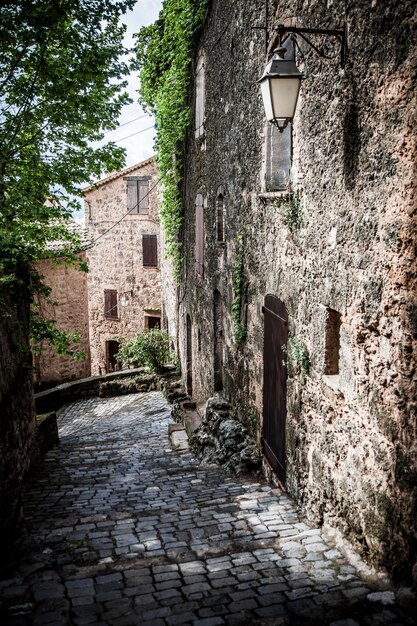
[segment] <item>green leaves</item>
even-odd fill
[[[162,182],[163,193],[161,216],[165,234],[166,255],[173,260],[175,278],[178,282],[181,269],[182,259],[181,255],[182,247],[178,237],[182,222],[182,206],[179,189],[182,178],[182,165],[178,152],[178,147],[185,138],[185,134],[191,120],[191,112],[187,102],[191,75],[190,70],[193,39],[201,25],[205,14],[207,0],[164,0],[162,10],[156,23],[142,29],[137,36],[135,68],[140,72],[140,100],[143,106],[153,112],[156,118],[157,136],[156,145],[159,174]]]
[[[127,365],[132,365],[136,367],[146,367],[152,372],[158,373],[162,371],[163,367],[171,358],[170,347],[170,339],[167,333],[158,329],[153,329],[138,334],[131,340],[126,340],[122,338],[117,338],[120,343],[119,353],[115,356],[117,360]]]
[[[93,151],[89,142],[102,138],[105,130],[113,128],[122,106],[130,100],[123,90],[129,66],[122,56],[127,52],[123,45],[124,26],[119,23],[120,15],[135,4],[134,0],[6,0],[2,5],[0,65],[0,241],[3,270],[18,259],[34,263],[44,243],[42,228],[52,220],[68,217],[74,204],[73,195],[81,196],[81,187],[90,182],[92,177],[122,167],[124,162],[124,150],[111,143]],[[45,200],[52,197],[56,202],[45,207]]]
[[[61,257],[77,264],[76,252],[80,249],[80,238],[67,227],[68,218],[77,204],[73,196],[81,196],[81,188],[105,172],[120,169],[124,163],[124,150],[110,143],[93,151],[89,142],[103,138],[104,131],[113,128],[123,105],[131,100],[124,91],[126,84],[124,78],[129,71],[123,40],[125,28],[120,22],[120,17],[136,0],[3,0],[1,9],[0,46],[0,283],[10,285],[18,281],[19,266],[33,266],[43,257]],[[31,323],[32,342],[35,351],[45,339],[54,345],[59,354],[70,354],[76,358],[84,356],[72,347],[79,339],[76,334],[69,335],[55,328],[53,321],[42,318],[38,310],[33,311]],[[32,276],[32,291],[46,295],[34,270]],[[51,246],[51,242],[59,242],[59,246]]]
[[[233,298],[231,307],[232,333],[234,345],[237,347],[245,341],[247,333],[246,327],[242,322],[242,309],[244,298],[245,285],[244,264],[244,240],[242,235],[239,235],[236,240],[236,257],[235,266],[232,274]]]

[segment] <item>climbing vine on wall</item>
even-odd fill
[[[242,321],[242,307],[244,299],[245,282],[244,271],[244,244],[243,235],[238,235],[236,242],[237,247],[236,254],[236,263],[232,274],[233,298],[231,307],[232,327],[232,333],[235,346],[239,346],[246,338],[246,328]]]
[[[310,356],[306,344],[298,337],[293,336],[289,338],[287,345],[284,349],[288,358],[288,365],[291,375],[299,374],[303,380],[309,374],[311,365],[310,360]]]
[[[173,260],[175,278],[179,279],[182,257],[179,233],[182,223],[182,210],[179,186],[182,176],[182,163],[176,151],[179,143],[185,139],[185,134],[191,118],[191,112],[187,101],[191,75],[190,71],[192,43],[195,35],[202,23],[206,11],[207,0],[165,0],[158,20],[153,24],[140,30],[137,36],[135,68],[140,72],[140,104],[155,114],[157,133],[156,146],[159,175],[163,191],[161,214],[165,237],[166,254]]]

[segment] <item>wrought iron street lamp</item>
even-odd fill
[[[303,74],[298,69],[294,60],[284,58],[288,50],[281,46],[274,51],[273,56],[265,68],[263,76],[260,80],[261,90],[267,120],[275,125],[282,132],[294,116]]]
[[[289,36],[293,34],[300,35],[315,51],[318,55],[324,58],[333,58],[323,48],[319,48],[307,38],[306,34],[330,36],[334,37],[340,42],[340,63],[343,68],[346,56],[346,25],[341,30],[315,29],[299,28],[279,25],[274,28],[278,33],[279,47],[275,50],[264,71],[263,75],[259,81],[267,120],[275,125],[282,132],[294,117],[302,79],[306,76],[298,70],[295,61],[295,51],[293,45],[286,45]],[[284,36],[288,37],[281,46]]]

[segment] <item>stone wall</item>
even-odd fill
[[[20,488],[22,480],[37,452],[36,439],[36,421],[33,397],[31,356],[29,348],[29,318],[30,302],[28,288],[17,284],[0,289],[0,509],[1,513],[0,530],[0,552],[6,547],[11,534],[15,528],[20,515]],[[29,283],[29,272],[22,269],[19,276],[24,286]]]
[[[157,184],[156,162],[153,158],[110,176],[85,191],[85,223],[91,241],[98,240],[87,250],[87,260],[89,269],[88,280],[89,325],[91,360],[91,374],[104,373],[112,369],[106,350],[106,343],[121,337],[129,339],[146,328],[149,317],[161,317],[160,259],[159,188]],[[128,214],[127,182],[125,177],[149,177],[149,214]],[[157,235],[158,247],[158,267],[143,267],[142,235]],[[104,290],[117,290],[117,319],[105,317]]]
[[[63,382],[86,377],[90,375],[90,360],[88,322],[87,287],[87,273],[79,271],[76,267],[67,267],[65,263],[58,265],[50,259],[46,259],[37,263],[37,271],[44,276],[44,281],[52,290],[48,300],[41,303],[41,313],[47,319],[54,319],[58,329],[67,331],[69,333],[78,332],[82,340],[73,346],[75,351],[85,353],[86,360],[75,360],[70,356],[60,356],[48,345],[44,345],[41,354],[34,357],[34,382],[38,385],[46,384],[49,386]],[[85,253],[80,253],[81,260],[85,261]],[[49,304],[49,300],[55,304]]]
[[[323,60],[302,43],[310,74],[303,84],[293,129],[291,188],[265,194],[264,116],[257,81],[265,65],[263,33],[250,28],[263,22],[264,2],[213,0],[196,52],[205,50],[206,93],[205,136],[196,140],[191,128],[185,147],[184,226],[184,267],[179,320],[180,354],[185,379],[188,367],[186,318],[191,321],[193,395],[199,402],[213,395],[215,338],[214,291],[219,290],[223,307],[223,395],[233,403],[242,422],[258,421],[258,439],[262,432],[263,356],[263,306],[265,295],[272,294],[284,302],[289,315],[289,334],[308,350],[311,367],[307,377],[295,366],[288,380],[286,438],[287,488],[310,518],[338,526],[359,544],[370,559],[387,565],[397,578],[408,578],[416,558],[416,408],[415,351],[416,347],[415,180],[413,173],[416,151],[413,127],[416,107],[413,91],[416,59],[413,45],[414,2],[389,3],[334,0],[326,3],[312,0],[270,3],[270,26],[292,16],[297,26],[337,28],[347,15],[350,54],[343,70],[336,61]],[[241,301],[241,320],[246,329],[246,339],[239,347],[233,346],[233,282],[239,234],[243,242],[244,283]],[[205,197],[204,221],[205,279],[195,277],[195,203],[198,192]],[[216,243],[216,195],[220,185],[224,188],[225,244]],[[328,356],[333,333],[339,333],[339,350]],[[329,373],[327,361],[338,356],[338,375]],[[333,310],[340,318],[340,330],[328,328]]]

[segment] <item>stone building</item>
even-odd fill
[[[189,101],[195,113],[184,148],[184,261],[178,308],[179,347],[184,380],[195,399],[201,401],[218,392],[231,401],[239,419],[251,429],[280,482],[313,520],[336,526],[353,539],[374,562],[384,563],[397,578],[408,579],[417,557],[416,460],[416,299],[415,132],[415,3],[410,0],[393,3],[352,0],[315,1],[213,0],[195,48],[193,67],[195,79]],[[344,69],[339,66],[337,46],[333,60],[320,58],[301,38],[297,39],[310,73],[302,85],[295,120],[282,134],[265,121],[258,81],[265,67],[265,42],[272,50],[274,35],[273,26],[284,21],[300,27],[335,28],[347,21],[349,53]],[[261,27],[266,19],[269,34],[265,40]],[[312,36],[318,48],[324,44]]]
[[[52,289],[49,298],[41,300],[40,313],[47,319],[54,320],[58,329],[63,330],[71,334],[75,332],[80,336],[80,341],[72,346],[75,351],[84,353],[85,359],[79,360],[67,355],[58,355],[54,349],[48,345],[42,346],[42,352],[38,355],[34,355],[34,382],[37,387],[50,386],[77,379],[88,377],[90,373],[90,360],[87,295],[87,274],[81,271],[75,266],[68,266],[64,263],[58,264],[53,259],[45,259],[37,263],[37,271],[44,276],[44,282]],[[79,254],[80,261],[85,261],[85,251]]]
[[[85,224],[92,243],[87,250],[88,276],[88,296],[91,373],[95,375],[113,370],[119,366],[115,358],[118,349],[120,337],[129,339],[144,329],[159,328],[161,315],[159,193],[155,158],[150,158],[138,164],[111,175],[84,190],[85,208]]]

